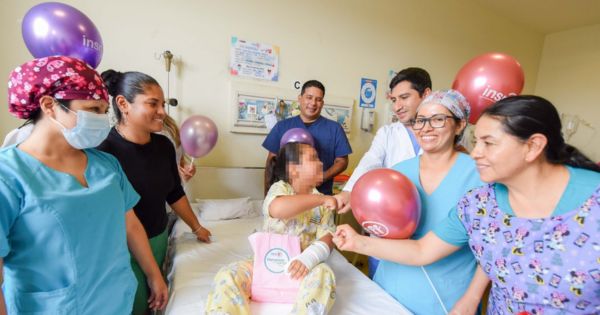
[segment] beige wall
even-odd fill
[[[180,120],[193,113],[208,114],[218,125],[220,132],[219,142],[214,151],[200,160],[200,164],[211,166],[262,166],[267,152],[260,147],[264,136],[230,133],[230,105],[229,86],[232,78],[227,71],[231,36],[278,45],[281,49],[279,82],[266,84],[279,88],[292,89],[293,82],[316,78],[325,82],[328,94],[356,99],[359,93],[360,77],[378,79],[377,121],[382,123],[386,106],[384,93],[388,70],[420,65],[430,71],[436,89],[448,88],[460,67],[470,59],[485,52],[500,51],[515,56],[522,64],[526,77],[526,92],[533,93],[544,39],[543,35],[517,25],[470,1],[443,1],[431,0],[409,1],[384,0],[370,1],[355,0],[301,1],[273,0],[250,1],[240,0],[218,1],[172,0],[168,1],[146,0],[114,0],[90,1],[63,1],[78,8],[94,21],[103,38],[105,50],[99,69],[136,70],[146,72],[166,85],[166,74],[161,60],[156,60],[155,56],[167,49],[174,53],[178,62],[171,79],[172,96],[178,98],[180,105],[174,116]],[[31,58],[21,38],[20,21],[28,9],[41,1],[23,0],[0,0],[3,9],[0,14],[1,44],[0,73],[6,75],[17,65]],[[359,112],[355,109],[350,137],[355,154],[351,155],[351,168],[355,165],[370,144],[373,134],[359,131]],[[5,111],[0,110],[0,132],[2,136],[20,123]],[[0,99],[6,100],[6,90],[1,88]]]
[[[600,90],[600,24],[591,26],[546,35],[535,93],[548,99],[555,104],[561,113],[578,116],[585,120],[586,124],[580,124],[576,132],[571,138],[569,142],[577,147],[595,161],[600,161],[600,147],[598,139],[600,135],[600,99],[597,94]]]

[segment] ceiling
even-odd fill
[[[499,14],[517,23],[528,26],[537,31],[546,34],[563,31],[570,29],[596,24],[600,24],[600,1],[596,0],[475,0],[483,6],[495,11]]]

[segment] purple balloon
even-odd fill
[[[280,148],[286,144],[290,142],[297,142],[312,145],[310,146],[315,147],[314,139],[313,138],[309,131],[303,128],[292,128],[285,132],[282,137],[280,141]]]
[[[62,55],[76,58],[84,61],[94,68],[98,66],[102,58],[103,52],[103,41],[96,27],[90,19],[80,11],[66,4],[54,2],[45,2],[37,5],[31,8],[26,14],[22,23],[22,35],[28,49],[35,58],[39,58],[57,55]]]
[[[218,131],[214,122],[208,117],[201,115],[194,115],[185,120],[180,129],[180,137],[183,149],[187,154],[195,158],[198,158],[209,153],[216,144],[218,137]]]

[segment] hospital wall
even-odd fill
[[[359,129],[360,112],[355,105],[349,138],[354,151],[350,158],[350,169],[354,168],[370,144],[376,129],[384,123],[389,106],[385,99],[388,72],[410,66],[424,67],[432,74],[434,89],[449,88],[458,70],[470,59],[480,54],[493,51],[504,52],[517,58],[522,64],[526,79],[525,92],[533,93],[536,86],[539,63],[544,45],[544,35],[500,16],[473,1],[461,0],[440,1],[434,0],[404,1],[388,0],[366,1],[359,0],[299,1],[264,0],[257,1],[127,0],[81,1],[63,1],[78,8],[94,21],[104,40],[104,57],[98,69],[137,70],[150,74],[166,87],[167,77],[163,62],[156,57],[167,49],[175,54],[175,63],[171,75],[171,96],[178,98],[180,106],[171,110],[171,114],[179,121],[192,114],[206,114],[215,121],[220,131],[218,145],[210,154],[196,161],[200,166],[263,166],[267,152],[260,147],[265,135],[230,133],[232,111],[230,84],[234,80],[292,90],[294,82],[317,78],[326,84],[327,95],[358,99],[361,77],[378,79],[376,128],[370,134]],[[228,68],[231,36],[263,43],[278,45],[280,49],[280,75],[277,83],[231,77]],[[21,38],[21,20],[28,9],[43,1],[21,0],[0,0],[3,8],[0,13],[1,43],[0,73],[6,77],[15,66],[31,58]],[[7,132],[21,123],[5,110],[0,110],[0,135],[4,136]],[[6,100],[6,88],[1,88],[0,99]]]
[[[578,116],[586,122],[580,123],[575,134],[571,138],[569,142],[577,147],[595,161],[600,161],[600,140],[600,99],[598,93],[600,89],[600,24],[546,35],[535,93],[547,98],[556,105],[561,113]]]

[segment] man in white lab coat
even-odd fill
[[[421,102],[431,91],[432,85],[429,73],[422,68],[411,67],[401,70],[390,82],[390,90],[389,97],[393,104],[393,111],[398,121],[381,127],[377,132],[368,151],[364,154],[341,193],[336,196],[341,208],[338,212],[343,213],[350,209],[350,193],[357,180],[367,171],[378,168],[390,168],[401,161],[412,158],[418,155],[420,148],[410,126],[410,122],[416,114],[416,109]],[[378,261],[370,256],[369,261],[369,275],[371,279],[375,272]]]

